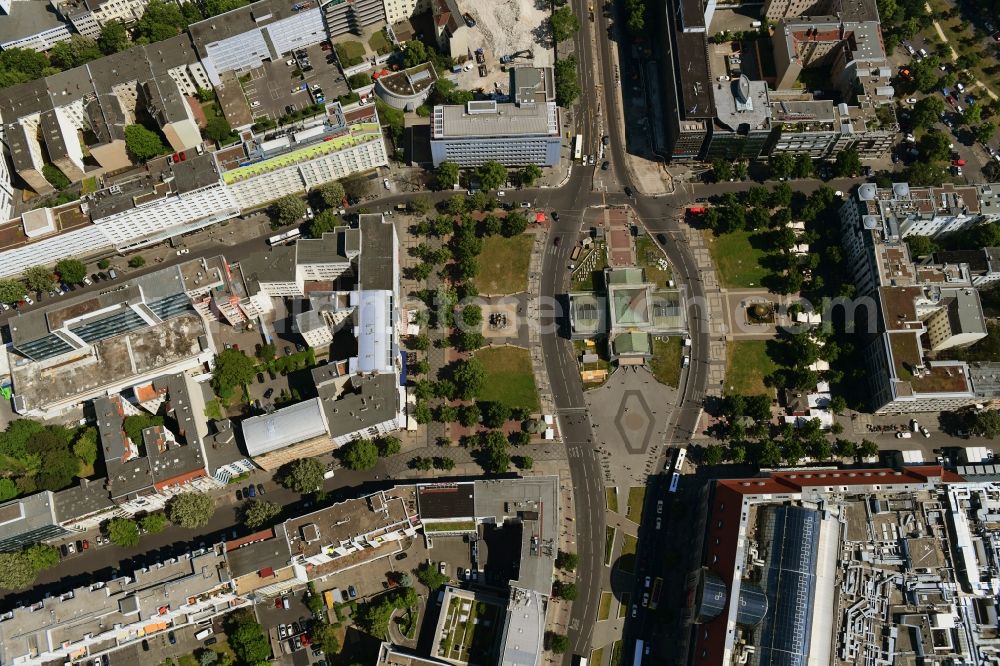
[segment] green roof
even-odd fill
[[[626,332],[615,337],[613,341],[613,347],[616,354],[634,353],[651,354],[649,334],[634,332]]]
[[[638,268],[622,268],[618,269],[613,269],[608,271],[607,280],[608,284],[615,285],[637,285],[645,282],[642,269]]]

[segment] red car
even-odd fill
[[[952,161],[952,165],[957,166],[965,166],[967,162],[963,159],[956,159]]]
[[[82,545],[84,550],[85,550],[89,549],[90,545],[88,540],[83,540]]]

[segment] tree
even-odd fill
[[[423,562],[418,568],[416,572],[417,578],[427,587],[432,591],[448,583],[450,579],[447,575],[441,574],[437,568],[432,566],[429,562]]]
[[[577,589],[575,583],[568,583],[560,581],[556,581],[553,587],[553,591],[556,596],[565,600],[572,601],[576,599],[578,595]]]
[[[426,46],[419,40],[408,40],[403,51],[403,61],[404,67],[409,68],[427,62],[429,57]]]
[[[771,155],[768,162],[772,178],[790,178],[794,166],[794,159],[789,153],[777,153]]]
[[[333,209],[325,209],[318,214],[310,221],[309,228],[309,234],[314,238],[321,238],[324,233],[332,232],[336,228],[345,224],[343,220],[339,217]]]
[[[425,400],[418,400],[413,412],[414,419],[420,424],[425,424],[430,423],[433,419],[433,415],[431,409]]]
[[[346,195],[343,185],[336,181],[332,181],[321,186],[317,191],[320,198],[325,205],[329,207],[336,208],[340,207]]]
[[[555,67],[556,99],[558,105],[564,107],[570,106],[575,99],[580,95],[581,90],[577,75],[576,66],[576,59],[574,55],[570,55],[557,61]]]
[[[219,662],[219,653],[210,649],[202,649],[197,653],[197,657],[199,666],[213,666]]]
[[[241,664],[259,664],[263,662],[268,662],[271,656],[270,644],[262,629],[261,625],[257,622],[252,611],[244,608],[235,611],[226,618],[225,628],[229,644]]]
[[[390,436],[381,436],[376,442],[380,458],[381,457],[386,457],[398,454],[401,450],[401,442],[398,437]]]
[[[800,179],[809,178],[813,173],[813,165],[811,156],[807,154],[798,154],[795,158],[792,174],[795,178]]]
[[[877,456],[879,451],[878,446],[875,442],[864,438],[861,443],[857,448],[858,454],[863,458],[869,458]]]
[[[920,139],[917,146],[919,151],[921,160],[928,162],[947,160],[950,155],[950,140],[946,134],[939,132],[931,132],[925,134]]]
[[[425,334],[421,334],[411,338],[410,343],[410,347],[415,350],[424,351],[428,350],[430,347],[430,338]]]
[[[146,264],[146,260],[141,255],[137,255],[130,258],[128,262],[128,265],[133,268],[140,268]]]
[[[578,558],[577,554],[564,551],[559,551],[556,560],[556,566],[568,572],[573,572],[576,570],[578,563]]]
[[[465,326],[474,329],[478,329],[482,323],[482,310],[481,306],[474,304],[469,304],[464,307],[462,311],[462,321]]]
[[[207,122],[205,127],[202,131],[203,136],[219,144],[223,144],[234,135],[231,127],[223,115],[215,115]]]
[[[449,198],[446,204],[445,209],[448,214],[454,216],[460,215],[466,212],[467,209],[466,204],[466,198],[464,194],[456,193]]]
[[[342,181],[346,197],[351,201],[358,201],[364,198],[369,192],[372,184],[368,178],[361,176],[348,177]]]
[[[970,430],[973,434],[991,439],[994,439],[1000,436],[1000,411],[991,410],[973,413],[968,420]]]
[[[217,355],[215,366],[213,370],[212,387],[220,397],[229,397],[232,393],[232,389],[237,386],[246,385],[253,381],[256,368],[253,360],[245,355],[241,350],[233,349],[226,349]]]
[[[434,177],[437,189],[442,190],[450,189],[459,182],[459,167],[456,163],[448,161],[444,161],[439,164],[434,173]]]
[[[936,244],[928,236],[914,235],[906,237],[906,242],[909,247],[911,255],[914,257],[926,256],[934,253],[938,248]]]
[[[74,259],[62,259],[55,265],[55,271],[60,277],[62,281],[68,284],[77,284],[82,282],[86,276],[86,267],[81,261]]]
[[[25,285],[18,280],[14,279],[0,279],[0,303],[13,304],[21,299],[25,293]]]
[[[524,232],[528,224],[527,218],[522,214],[518,212],[509,212],[502,222],[502,234],[506,237],[513,237],[519,235]]]
[[[256,499],[251,499],[245,506],[243,510],[243,523],[253,531],[268,524],[281,514],[282,510],[281,505],[268,501]],[[314,460],[312,459],[301,459],[304,460]]]
[[[343,457],[344,463],[349,469],[357,471],[365,471],[373,468],[378,460],[378,450],[374,443],[366,439],[361,439],[349,443],[344,447],[345,451]]]
[[[164,513],[160,512],[153,512],[142,517],[140,524],[142,530],[150,534],[155,534],[161,532],[166,526],[168,521]]]
[[[992,138],[996,131],[996,125],[992,122],[985,122],[978,127],[975,132],[976,134],[976,140],[984,144],[988,143]]]
[[[177,35],[188,23],[178,5],[164,0],[151,0],[136,27],[137,42],[150,43],[165,40]]]
[[[572,8],[568,5],[560,8],[552,13],[550,20],[554,41],[559,42],[569,39],[579,30],[579,21]]]
[[[722,447],[715,444],[711,444],[704,447],[703,452],[703,462],[705,465],[714,466],[722,463],[724,456]]]
[[[531,187],[543,174],[542,169],[533,163],[524,167],[520,172],[519,179],[522,186],[527,187]]]
[[[20,552],[0,552],[0,589],[18,590],[27,587],[36,579],[37,572],[25,556]]]
[[[556,654],[563,654],[569,649],[569,641],[567,636],[553,632],[546,632],[545,638],[549,649]]]
[[[36,573],[56,566],[60,560],[60,555],[58,549],[53,546],[40,543],[35,543],[24,548],[21,553],[28,565]]]
[[[283,226],[302,221],[306,213],[306,204],[298,195],[291,194],[281,197],[272,203],[270,209],[271,213],[276,219],[279,225]]]
[[[435,420],[441,423],[448,423],[457,421],[458,417],[458,411],[456,407],[446,404],[440,404],[435,410],[434,420]]]
[[[424,215],[429,211],[432,205],[430,198],[426,195],[422,194],[415,197],[407,203],[409,212],[419,215]]]
[[[836,395],[832,397],[830,404],[830,410],[835,414],[840,414],[847,410],[847,405],[846,401],[842,395]]]
[[[15,498],[19,494],[15,482],[9,478],[0,478],[0,503]]]
[[[478,332],[461,332],[458,336],[456,347],[461,351],[466,352],[472,352],[486,345],[486,341],[485,336]]]
[[[435,457],[433,460],[433,467],[440,470],[449,471],[455,468],[455,463],[453,459],[448,457]]]
[[[493,431],[488,434],[486,442],[484,446],[485,458],[484,468],[489,472],[496,474],[506,472],[511,462],[506,437],[501,433],[497,431]]]
[[[96,40],[82,35],[73,35],[67,40],[61,41],[53,45],[49,52],[50,62],[55,66],[64,70],[79,66],[103,56]]]
[[[429,471],[433,466],[433,459],[429,457],[415,457],[410,460],[409,464],[410,468],[422,471]]]
[[[481,409],[483,417],[483,422],[486,427],[493,428],[499,428],[510,418],[511,412],[510,408],[505,403],[494,401],[481,403]]]
[[[515,466],[522,470],[529,470],[533,468],[534,462],[532,456],[517,456],[513,458]]]
[[[489,160],[477,168],[477,174],[481,183],[481,187],[485,190],[494,190],[499,188],[507,181],[507,171],[505,166],[496,160]]]
[[[118,517],[109,521],[107,529],[109,541],[117,545],[123,547],[135,547],[139,542],[140,534],[138,525],[134,520]]]
[[[932,95],[920,99],[914,106],[910,114],[911,121],[915,129],[926,129],[936,124],[941,114],[944,110],[944,102],[940,96]]]
[[[103,54],[110,55],[127,49],[130,45],[130,41],[125,26],[121,21],[115,20],[105,23],[101,28],[99,36],[97,40],[97,44]]]
[[[474,358],[470,358],[457,364],[453,373],[453,379],[458,395],[464,400],[469,400],[479,394],[485,384],[486,378],[486,371],[482,364]]]
[[[42,266],[32,266],[25,270],[23,274],[25,283],[29,291],[36,291],[40,292],[50,290],[53,285],[53,277],[52,273],[49,269]]]
[[[340,644],[336,635],[337,631],[331,624],[324,622],[314,622],[310,630],[310,634],[313,646],[318,648],[326,654],[331,655],[338,653],[340,650]]]
[[[320,462],[314,458],[301,458],[282,466],[277,479],[282,486],[300,494],[312,493],[323,485],[324,468]]]
[[[459,407],[458,421],[465,427],[472,427],[478,424],[481,418],[481,413],[479,408],[475,403]]]
[[[196,492],[185,492],[173,497],[168,504],[168,516],[171,522],[181,527],[193,529],[205,526],[214,514],[216,508],[214,499],[207,494]]]
[[[167,151],[158,134],[138,124],[127,125],[124,131],[125,142],[127,151],[134,160],[143,162]]]
[[[862,172],[860,160],[857,149],[849,149],[840,152],[836,158],[834,166],[834,173],[839,177],[852,177]]]

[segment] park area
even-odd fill
[[[484,386],[478,397],[482,400],[502,402],[510,407],[522,407],[536,413],[540,407],[538,395],[534,380],[530,356],[527,350],[515,347],[495,347],[482,349],[476,352],[475,357],[482,364],[486,371]]]
[[[761,241],[764,235],[746,231],[736,231],[716,236],[710,231],[704,231],[705,240],[718,273],[722,286],[729,289],[738,288],[760,287],[762,279],[770,273],[760,262],[765,254]]]
[[[478,258],[479,271],[475,279],[475,286],[480,293],[490,295],[511,294],[526,291],[527,285],[528,267],[534,236],[525,234],[508,238],[496,234],[485,238]]]
[[[679,383],[683,345],[683,341],[681,337],[676,336],[667,338],[657,337],[653,338],[652,356],[650,367],[655,378],[662,384],[676,388]]]
[[[739,341],[729,341],[727,349],[727,363],[725,385],[725,393],[730,394],[753,395],[760,394],[767,394],[769,390],[764,383],[764,378],[776,370],[777,366],[767,353],[767,340],[741,340]]]

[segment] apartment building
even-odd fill
[[[56,12],[51,10],[49,3],[42,0],[4,0],[0,12],[0,50],[22,48],[42,52],[48,51],[57,43],[70,39],[71,35],[70,25],[60,19]]]
[[[436,105],[432,111],[431,145],[432,160],[435,167],[444,161],[454,162],[463,167],[475,167],[493,159],[507,166],[520,166],[531,164],[542,166],[556,166],[560,160],[561,136],[560,111],[555,103],[524,105],[486,101],[469,101],[466,105]]]
[[[385,20],[391,25],[407,20],[416,14],[422,13],[429,10],[431,6],[430,0],[384,0]]]
[[[991,247],[974,250],[941,251],[934,254],[934,261],[940,263],[965,264],[968,268],[971,278],[972,285],[978,288],[987,287],[1000,279],[1000,248]]]
[[[325,27],[331,39],[348,33],[361,34],[363,27],[387,21],[387,8],[394,0],[341,0],[328,0],[321,3]],[[398,0],[395,4],[393,11],[398,12],[404,11],[410,0]]]
[[[846,259],[858,289],[853,311],[847,314],[865,328],[858,332],[871,338],[865,350],[871,406],[874,413],[907,413],[958,409],[978,402],[977,388],[966,362],[934,360],[932,352],[971,344],[987,335],[980,299],[972,284],[968,266],[963,264],[934,266],[914,264],[899,229],[898,219],[891,215],[881,215],[879,209],[879,190],[872,184],[862,184],[856,196],[843,205],[840,212]],[[857,321],[861,314],[869,316],[867,323]],[[905,188],[899,187],[896,194],[902,195]]]
[[[351,174],[389,165],[375,105],[362,106],[345,112],[338,102],[327,106],[327,114],[308,121],[300,131],[283,128],[262,134],[244,133],[245,140],[239,145],[218,151],[215,155],[228,190],[239,207],[244,210],[259,207],[285,195],[303,193],[322,184]]]
[[[55,497],[51,491],[44,491],[27,496],[0,503],[0,516],[5,517],[0,525],[0,548],[3,552],[14,551],[37,542],[41,542],[68,534],[69,530],[61,526],[57,517]]]
[[[96,40],[100,35],[101,29],[104,25],[113,21],[118,21],[127,26],[132,26],[140,20],[149,0],[73,0],[63,0],[51,3],[63,19],[69,22],[78,33]]]
[[[445,54],[453,58],[467,57],[471,51],[470,45],[471,29],[467,25],[459,8],[456,0],[430,0],[431,14],[439,49]]]
[[[193,24],[188,29],[209,79],[214,86],[221,83],[221,74],[228,72],[242,73],[261,65],[264,60],[277,61],[284,55],[296,49],[316,44],[328,38],[319,2],[289,2],[274,0],[260,0],[250,4]]]

